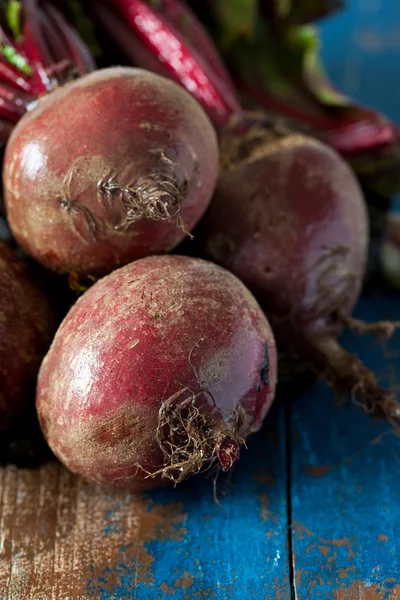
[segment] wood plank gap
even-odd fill
[[[295,560],[293,548],[293,525],[292,502],[291,494],[292,490],[292,458],[291,453],[292,449],[291,438],[292,431],[291,422],[291,413],[293,402],[290,400],[285,400],[285,428],[286,450],[286,495],[287,517],[287,540],[290,586],[291,600],[297,600],[295,577]]]

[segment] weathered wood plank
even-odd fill
[[[400,600],[400,572],[399,567],[400,545],[400,439],[388,425],[374,422],[357,407],[342,406],[338,408],[329,390],[321,383],[312,395],[298,400],[293,407],[291,422],[291,487],[293,554],[297,600],[319,599],[350,600]],[[400,382],[400,333],[384,349],[369,338],[362,340],[346,339],[347,346],[355,351],[381,374],[382,380],[396,388]],[[400,319],[400,303],[398,297],[378,301],[366,300],[360,305],[359,316],[368,320],[384,317]]]
[[[289,565],[287,544],[286,466],[283,411],[275,411],[266,428],[251,441],[225,495],[220,496],[222,508],[214,503],[211,480],[198,479],[174,489],[141,496],[117,491],[105,491],[70,474],[55,462],[49,462],[38,470],[19,470],[11,466],[0,471],[0,600],[126,600],[210,598],[241,600],[263,599],[288,600],[290,596]]]

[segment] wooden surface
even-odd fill
[[[318,598],[340,600],[400,600],[399,558],[400,554],[400,440],[387,425],[374,422],[355,406],[337,406],[326,386],[320,383],[313,392],[286,406],[277,404],[262,431],[249,440],[249,446],[230,481],[219,482],[221,507],[214,502],[210,479],[197,478],[177,488],[142,496],[103,490],[72,475],[52,461],[37,470],[19,470],[11,466],[0,471],[0,600],[126,600],[214,598],[221,600],[281,600]],[[365,357],[393,387],[400,381],[400,333],[384,348],[369,339],[346,339],[347,345]],[[358,314],[371,320],[379,315],[400,319],[400,297],[363,301]]]
[[[294,589],[299,600],[332,598],[336,600],[400,600],[400,436],[384,424],[373,422],[356,407],[337,408],[331,396],[320,385],[313,394],[296,402],[290,415],[290,490],[294,579]],[[346,338],[347,346],[356,352],[380,373],[382,380],[396,390],[400,381],[400,335],[383,349],[379,344]],[[399,319],[400,315],[400,296],[378,302],[365,302],[360,306],[359,315],[366,319],[375,319],[380,314]]]
[[[128,599],[175,598],[180,600],[192,598],[235,598],[245,600],[267,598],[287,598],[290,588],[287,537],[286,472],[285,440],[283,414],[274,415],[263,434],[254,438],[231,482],[220,486],[222,508],[214,503],[211,480],[197,479],[178,488],[143,496],[119,492],[107,492],[70,474],[55,463],[47,463],[39,471],[19,470],[11,466],[1,471],[0,548],[0,600]]]

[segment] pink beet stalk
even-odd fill
[[[45,4],[47,14],[51,23],[55,36],[60,36],[66,49],[67,53],[64,57],[64,59],[68,56],[71,63],[78,71],[79,74],[83,74],[94,69],[95,65],[93,59],[89,50],[76,31],[71,25],[66,22],[59,10],[50,3]],[[59,57],[61,61],[63,57]]]
[[[0,60],[0,81],[5,82],[10,84],[17,89],[27,92],[27,93],[31,91],[31,85],[25,78],[22,73],[19,72],[14,68],[1,59]]]
[[[232,80],[223,61],[210,36],[191,9],[187,6],[185,1],[181,0],[162,0],[159,10],[175,29],[183,33],[193,46],[202,56],[209,66],[215,73],[230,91],[231,95],[235,97],[237,94]]]
[[[399,135],[394,125],[388,121],[376,122],[360,121],[340,127],[334,129],[328,130],[324,136],[322,132],[319,136],[322,140],[325,136],[327,142],[339,152],[342,154],[354,154],[366,150],[370,150],[392,144]]]
[[[173,79],[185,87],[201,104],[215,124],[225,126],[233,115],[241,114],[242,110],[232,86],[227,85],[228,74],[223,80],[210,66],[208,62],[198,50],[188,42],[184,35],[167,20],[162,13],[157,11],[142,0],[115,0],[109,7],[101,6],[93,0],[89,0],[94,14],[105,29],[111,30],[124,49],[139,66],[152,69]],[[110,18],[113,14],[122,19],[112,25],[118,25],[118,31],[112,30]],[[127,35],[126,26],[132,35]],[[150,55],[151,64],[147,61]],[[222,63],[218,62],[220,70]],[[157,61],[158,67],[153,64]]]
[[[66,21],[60,12],[48,1],[26,0],[23,4],[23,15],[20,32],[16,33],[3,13],[0,28],[0,142],[5,143],[13,126],[20,118],[33,105],[40,96],[50,91],[59,83],[64,81],[67,73],[74,69],[80,74],[94,69],[94,63],[87,48],[78,35]],[[12,29],[12,34],[7,32]]]
[[[302,124],[317,138],[332,146],[338,152],[346,156],[356,154],[365,150],[369,151],[393,144],[398,140],[399,132],[395,125],[387,119],[373,113],[367,109],[362,109],[363,118],[350,120],[339,119],[320,114],[307,113],[296,106],[270,93],[265,89],[253,87],[243,80],[237,79],[236,81],[240,89],[251,99],[266,110],[270,112],[278,113],[291,120],[297,121],[297,125]]]
[[[31,75],[32,86],[38,95],[45,93],[51,89],[51,83],[44,67],[51,63],[51,56],[49,50],[43,42],[40,30],[40,25],[38,21],[39,11],[36,0],[27,0],[24,5],[24,12],[25,16],[22,39],[22,42],[17,42],[16,46],[21,53],[25,55],[32,67],[32,77]]]

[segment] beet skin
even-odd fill
[[[257,130],[250,131],[239,141],[228,137],[223,141],[222,150],[224,165],[213,202],[197,235],[206,251],[206,256],[233,272],[253,291],[271,321],[279,349],[290,362],[299,359],[304,367],[312,365],[314,370],[327,378],[335,388],[353,393],[365,410],[396,419],[400,415],[394,398],[387,392],[380,389],[374,376],[357,357],[351,355],[339,345],[337,338],[343,327],[349,326],[359,331],[375,329],[351,318],[351,313],[360,293],[365,268],[368,244],[368,224],[366,206],[358,183],[348,166],[333,150],[316,140],[288,132],[257,136]],[[390,324],[384,323],[376,326],[377,332],[391,330]]]
[[[38,381],[37,406],[40,422],[49,445],[62,462],[73,471],[102,484],[141,490],[151,488],[171,480],[177,482],[214,464],[229,470],[238,457],[240,444],[250,433],[258,430],[273,398],[276,380],[276,355],[274,339],[267,321],[253,296],[237,278],[220,267],[202,260],[178,256],[148,257],[121,268],[97,283],[81,297],[64,320],[42,365]]]
[[[49,301],[34,280],[28,266],[6,245],[0,242],[0,431],[5,431],[29,404],[34,401],[35,380],[42,359],[50,345],[55,326],[55,319]]]
[[[178,85],[152,73],[137,69],[116,67],[97,71],[59,88],[40,99],[37,106],[23,117],[14,130],[7,146],[4,167],[5,202],[8,220],[15,238],[25,251],[45,266],[59,272],[73,272],[83,275],[102,275],[139,257],[167,252],[174,248],[194,226],[203,214],[213,193],[218,171],[218,149],[216,136],[210,121],[196,101]]]

